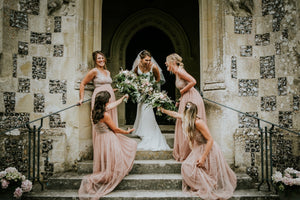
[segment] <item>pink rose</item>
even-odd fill
[[[1,180],[1,185],[3,189],[6,189],[8,187],[9,183],[10,182],[4,179]]]
[[[21,188],[20,187],[16,188],[16,189],[14,193],[14,197],[19,198],[21,197],[23,192]]]

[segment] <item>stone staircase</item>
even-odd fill
[[[137,152],[133,168],[128,176],[125,177],[115,190],[101,199],[114,200],[132,200],[136,199],[145,200],[175,200],[180,199],[184,200],[201,199],[192,195],[182,192],[182,180],[180,172],[181,170],[181,164],[173,159],[171,150],[169,151],[159,151],[155,152],[149,151],[139,151]],[[57,174],[49,179],[45,191],[39,192],[38,190],[25,195],[25,200],[73,200],[78,199],[78,190],[83,176],[92,172],[92,161],[83,161],[78,164],[78,171],[59,174]],[[237,187],[232,199],[258,200],[267,199],[275,200],[279,199],[278,195],[268,192],[257,191],[254,184],[249,176],[245,174],[237,173],[238,181]],[[171,132],[174,130],[172,126],[162,126],[162,131],[167,140],[167,141],[171,148],[173,145],[173,135]],[[129,136],[138,141],[139,139],[134,136]]]

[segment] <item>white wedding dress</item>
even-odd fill
[[[154,113],[152,106],[149,105],[144,103],[138,103],[137,109],[137,113],[135,121],[134,126],[135,131],[132,133],[138,136],[142,139],[137,148],[139,150],[146,150],[155,151],[166,150],[170,150],[170,148],[167,143],[165,138],[162,134],[160,129],[156,121]],[[147,75],[148,79],[150,79],[150,74],[151,76],[153,66],[152,66],[150,71],[146,73],[142,72],[138,66],[138,73],[139,75],[143,74]]]

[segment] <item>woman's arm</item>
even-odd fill
[[[84,91],[85,85],[89,83],[92,79],[93,80],[96,75],[97,71],[96,73],[96,70],[92,69],[93,70],[90,70],[81,82],[80,85],[80,92],[79,90],[80,99],[78,103],[80,105],[82,104],[84,97]]]
[[[160,80],[160,73],[158,67],[155,65],[154,64],[153,71],[153,72],[156,82],[159,82]]]
[[[182,115],[177,112],[173,111],[167,110],[161,107],[157,108],[163,113],[168,115],[174,118],[181,119],[182,119]]]
[[[129,97],[129,95],[127,94],[123,96],[117,100],[108,104],[106,107],[106,111],[112,109],[116,107],[120,104],[122,103],[122,102],[125,98],[128,99]]]
[[[105,111],[104,116],[100,121],[106,123],[111,130],[115,133],[128,134],[132,132],[133,131],[135,130],[133,129],[128,129],[127,131],[120,128],[115,125],[115,124],[108,113],[106,112]]]
[[[196,80],[189,74],[183,69],[179,69],[177,72],[177,75],[182,79],[183,79],[189,83],[186,86],[180,90],[181,95],[182,95],[194,86],[196,85]]]
[[[214,142],[212,138],[209,130],[206,124],[203,120],[199,119],[196,119],[195,121],[195,125],[196,129],[200,131],[203,136],[207,141],[204,152],[202,155],[202,157],[197,161],[197,165],[198,167],[202,167],[203,166],[208,155],[212,147],[213,143]]]

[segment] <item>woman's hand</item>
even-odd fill
[[[163,113],[164,108],[160,107],[157,107],[157,111]]]
[[[123,101],[127,103],[128,99],[129,99],[129,95],[127,94],[126,93],[123,97]]]
[[[128,134],[134,131],[135,129],[134,128],[130,129],[128,127],[128,129],[125,134]]]
[[[197,160],[196,166],[199,168],[203,168],[205,163],[205,159],[202,157],[201,159]]]
[[[77,106],[81,106],[83,101],[82,99],[78,101]]]

